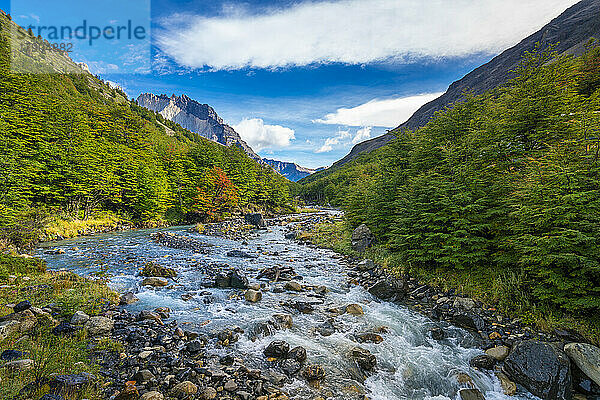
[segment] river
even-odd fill
[[[316,248],[285,238],[286,226],[273,226],[254,234],[244,242],[193,233],[189,226],[158,229],[138,230],[84,237],[50,243],[51,247],[65,250],[64,254],[47,254],[42,247],[40,254],[52,269],[68,269],[81,275],[109,277],[110,286],[121,293],[133,291],[141,301],[127,307],[132,311],[168,307],[172,310],[170,316],[188,329],[210,336],[226,327],[240,326],[245,332],[232,347],[236,355],[245,359],[248,364],[265,370],[270,366],[262,352],[272,340],[283,340],[293,346],[303,346],[307,350],[308,362],[322,365],[327,373],[320,390],[312,388],[301,378],[294,379],[282,388],[294,399],[314,398],[318,395],[334,399],[363,398],[365,394],[372,400],[399,399],[457,399],[459,387],[469,387],[458,383],[457,376],[462,373],[469,375],[488,400],[506,398],[497,379],[491,371],[482,372],[470,367],[469,360],[482,352],[471,334],[459,328],[443,325],[448,337],[440,342],[431,338],[429,328],[441,325],[403,306],[377,300],[361,287],[352,283],[346,273],[349,267],[342,257],[329,250]],[[328,287],[326,296],[317,296],[313,291],[276,293],[272,290],[263,290],[263,299],[255,304],[244,300],[242,291],[234,289],[217,289],[209,286],[213,278],[204,266],[212,263],[224,263],[244,271],[252,284],[260,269],[276,266],[294,268],[303,285]],[[138,271],[148,261],[174,268],[178,274],[175,284],[162,288],[141,287]],[[264,337],[253,338],[256,325],[283,311],[293,314],[293,328]],[[199,251],[166,247],[153,241],[150,235],[157,232],[170,232],[195,239],[204,246]],[[357,344],[377,357],[377,370],[362,380],[358,369],[348,353]],[[343,309],[351,303],[361,304],[365,315],[342,314],[334,318],[336,332],[328,336],[321,335],[317,329],[332,316],[331,309]],[[383,343],[356,343],[355,335],[376,329],[383,330]],[[292,312],[286,307],[286,303],[300,300],[315,304],[315,311],[307,314]],[[230,250],[240,250],[259,257],[250,259],[226,256]],[[223,355],[230,353],[231,349],[213,348]],[[263,280],[271,289],[279,285]],[[532,398],[522,394],[511,399]],[[183,301],[182,294],[192,298]]]

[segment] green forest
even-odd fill
[[[388,145],[358,159],[329,174],[317,174],[300,182],[299,192],[304,199],[344,207],[349,230],[364,222],[375,234],[378,243],[371,253],[399,272],[431,277],[440,284],[456,279],[457,284],[467,286],[483,281],[484,298],[504,302],[509,310],[520,303],[538,307],[546,312],[572,316],[599,324],[600,312],[600,114],[600,49],[592,40],[583,56],[556,55],[551,49],[526,53],[508,84],[479,96],[465,94],[465,100],[440,112],[424,127],[416,131],[396,132],[397,138]]]
[[[248,210],[282,210],[291,204],[287,180],[268,167],[258,164],[238,148],[221,146],[192,133],[127,99],[125,94],[87,73],[11,73],[11,52],[19,55],[12,62],[30,61],[10,39],[9,27],[16,27],[5,14],[0,14],[0,155],[0,244],[24,248],[34,244],[50,217],[86,220],[105,213],[137,225],[150,226],[168,223],[215,220]],[[65,67],[79,69],[74,63],[61,53],[48,50],[51,56],[45,58],[58,65],[45,65],[56,70]],[[30,41],[43,41],[31,36]]]

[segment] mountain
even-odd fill
[[[137,101],[138,105],[158,113],[165,118],[178,124],[192,132],[196,133],[208,139],[226,146],[236,145],[245,151],[251,158],[268,165],[283,176],[292,181],[297,181],[321,169],[316,170],[305,168],[293,163],[267,159],[261,159],[233,128],[225,123],[212,107],[206,104],[202,104],[184,95],[178,96],[174,95],[170,96],[164,94],[156,95],[149,93],[143,93],[138,96]]]
[[[311,169],[303,167],[291,162],[286,162],[263,158],[263,162],[271,166],[277,172],[291,181],[297,182],[299,180],[324,169],[323,167],[316,169]]]
[[[235,145],[241,148],[252,158],[256,160],[261,159],[231,126],[227,125],[218,115],[213,108],[206,104],[201,104],[185,95],[177,96],[173,94],[171,97],[163,94],[159,95],[155,95],[150,93],[142,93],[137,99],[137,103],[141,106],[158,113],[165,118],[174,122],[189,130],[215,142],[228,146]]]
[[[412,115],[410,119],[391,131],[383,135],[355,145],[349,154],[332,165],[327,171],[331,172],[362,154],[370,152],[385,145],[395,137],[395,133],[404,129],[414,129],[422,127],[434,116],[435,112],[462,99],[463,93],[468,90],[477,95],[506,83],[513,76],[511,72],[518,63],[525,52],[534,50],[538,42],[543,49],[556,43],[555,49],[558,53],[581,54],[586,43],[593,37],[600,38],[600,0],[583,0],[568,9],[537,32],[528,37],[515,46],[505,51],[487,63],[468,74],[463,78],[451,84],[445,94],[434,100],[424,105]]]

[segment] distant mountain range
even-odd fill
[[[314,173],[326,169],[323,167],[316,169],[311,169],[302,167],[294,163],[274,160],[263,158],[263,162],[269,165],[276,171],[288,179],[295,182],[310,175]]]
[[[158,95],[150,93],[143,93],[138,96],[137,101],[138,105],[159,113],[165,118],[179,124],[183,127],[208,139],[226,146],[234,145],[240,147],[252,158],[264,164],[270,165],[276,171],[291,181],[296,181],[322,169],[315,170],[302,167],[294,163],[267,159],[263,159],[258,155],[252,149],[231,126],[227,125],[211,106],[197,102],[185,95],[178,96],[174,95],[170,96],[164,94]]]
[[[449,105],[461,100],[464,92],[468,90],[477,95],[499,86],[511,79],[513,71],[526,51],[533,51],[538,43],[544,48],[556,44],[555,50],[559,53],[565,53],[578,55],[583,52],[585,44],[593,37],[600,39],[600,0],[583,0],[568,9],[537,32],[528,37],[515,46],[505,51],[486,64],[474,70],[461,79],[451,84],[446,93],[434,100],[424,105],[412,115],[410,119],[386,134],[355,145],[349,154],[332,165],[327,171],[333,171],[364,153],[368,153],[385,145],[395,137],[395,133],[404,129],[414,129],[424,126],[434,115],[438,111]]]

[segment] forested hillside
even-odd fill
[[[600,108],[600,48],[591,43],[583,57],[559,56],[548,51],[527,53],[516,71],[517,77],[504,86],[480,96],[468,96],[467,100],[437,114],[434,120],[419,130],[402,134],[388,145],[345,166],[331,175],[303,186],[299,189],[305,199],[344,206],[350,228],[366,222],[379,241],[375,251],[383,262],[401,271],[430,276],[439,275],[441,281],[462,275],[461,284],[470,285],[480,277],[490,288],[496,279],[511,283],[501,287],[501,293],[486,293],[487,297],[496,297],[512,307],[526,299],[536,306],[580,316],[598,323],[600,312]]]
[[[273,209],[287,206],[290,200],[286,180],[267,167],[259,165],[237,148],[218,145],[188,131],[127,99],[126,95],[87,73],[14,74],[10,72],[10,39],[8,29],[13,23],[0,12],[1,31],[0,36],[0,225],[4,240],[23,247],[35,239],[47,216],[58,216],[64,219],[87,219],[104,212],[137,224],[149,224],[216,219],[247,209]],[[41,64],[57,62],[59,67],[48,66],[48,70],[59,69],[64,66],[77,70],[77,66],[61,53],[49,50],[42,61],[29,58],[21,52],[17,42],[11,49],[20,56],[15,62],[35,65],[38,71]],[[41,39],[29,37],[28,41],[41,43]]]

